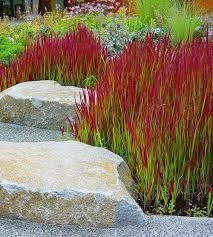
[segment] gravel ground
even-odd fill
[[[82,228],[74,226],[46,225],[48,224],[35,224],[27,222],[12,220],[0,219],[0,237],[112,237],[168,237],[213,237],[213,218],[200,218],[178,217],[170,217],[166,216],[162,217],[156,216],[147,217],[146,225],[142,227],[127,226],[122,228],[99,229],[91,228]]]
[[[71,136],[67,133],[63,138],[60,131],[55,131],[30,127],[3,123],[0,122],[0,141],[17,142],[34,142],[53,141],[61,141],[65,140],[69,138],[70,140]]]

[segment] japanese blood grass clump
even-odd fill
[[[11,84],[7,81],[9,80],[6,80],[6,67],[0,64],[0,93],[3,88],[8,88],[8,84]]]
[[[211,192],[213,163],[212,154],[213,122],[212,118],[213,72],[213,42],[194,41],[172,48],[168,42],[168,38],[161,39],[156,45],[148,35],[144,44],[136,43],[131,43],[123,54],[108,63],[105,74],[103,74],[95,90],[89,90],[89,107],[86,92],[79,109],[77,122],[71,124],[72,130],[78,140],[98,146],[106,147],[125,158],[137,183],[141,204],[145,210],[152,211],[162,207],[163,213],[168,214],[174,213],[177,207],[177,202],[198,204],[202,206],[208,207],[208,215],[212,215],[212,205],[213,201]]]
[[[69,85],[81,87],[89,87],[94,85],[99,74],[102,74],[105,66],[106,54],[101,45],[93,35],[93,34],[83,27],[81,27],[76,31],[72,32],[62,37],[53,37],[53,36],[41,38],[37,42],[25,49],[23,53],[12,62],[10,66],[6,68],[6,73],[0,77],[1,86],[0,91],[15,84],[26,81],[39,80],[54,80],[64,85]]]

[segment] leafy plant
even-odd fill
[[[90,76],[90,77],[85,78],[84,83],[83,81],[84,87],[89,88],[94,87],[97,81],[97,80],[94,76]]]
[[[19,54],[24,47],[22,43],[18,42],[15,42],[15,40],[13,38],[0,35],[0,63],[8,64],[13,58]]]
[[[26,44],[28,40],[30,40],[34,38],[36,33],[38,29],[38,26],[34,25],[30,22],[23,22],[17,25],[10,25],[9,31],[10,33],[9,35],[17,41],[22,43],[24,45]]]
[[[111,56],[115,55],[121,52],[123,52],[122,51],[128,42],[132,40],[132,34],[129,33],[128,28],[118,22],[116,22],[116,18],[113,19],[115,20],[106,25],[103,22],[102,26],[101,35],[101,40],[104,47],[107,48],[107,49]]]
[[[160,37],[164,37],[167,34],[164,29],[160,28],[154,28],[148,29],[150,28],[145,28],[141,30],[137,32],[136,32],[133,38],[136,40],[143,41],[141,42],[145,41],[147,34],[151,34],[154,40],[157,41]]]
[[[208,214],[206,208],[202,208],[202,209],[198,207],[195,206],[195,207],[189,209],[186,213],[188,215],[194,217],[204,217],[208,216]]]
[[[1,35],[8,36],[9,36],[8,33],[10,29],[9,26],[9,21],[4,19],[0,19],[0,29]]]
[[[155,210],[156,214],[161,215],[170,214],[170,215],[174,213],[175,212],[175,208],[174,204],[170,201],[167,208],[164,207],[166,206],[161,205],[161,204],[156,207]]]

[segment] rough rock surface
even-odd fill
[[[52,81],[34,81],[30,82],[25,82],[14,86],[0,93],[0,121],[7,123],[23,125],[41,128],[59,130],[60,127],[64,125],[67,117],[73,119],[76,115],[76,103],[80,103],[80,93],[82,93],[82,89],[80,88],[69,86],[62,86],[56,82]]]
[[[94,147],[75,141],[69,141],[65,142],[17,143],[0,142],[0,217],[7,218],[13,218],[43,223],[62,224],[73,224],[82,226],[105,227],[116,227],[128,225],[140,225],[144,223],[144,215],[142,211],[130,194],[133,184],[128,167],[120,157],[105,149]]]

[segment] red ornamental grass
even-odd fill
[[[93,35],[93,34],[83,27],[81,25],[78,30],[67,34],[63,37],[47,37],[40,39],[35,43],[27,48],[19,57],[15,59],[7,69],[4,80],[10,80],[10,86],[24,81],[39,80],[55,80],[65,85],[70,85],[86,87],[91,85],[91,77],[95,80],[104,69],[106,55],[101,45]]]
[[[143,203],[145,208],[154,203],[157,207],[160,202],[168,210],[175,206],[176,201],[180,196],[186,199],[195,199],[199,192],[200,202],[208,193],[208,188],[211,183],[211,170],[213,163],[211,158],[212,150],[212,129],[213,61],[213,43],[194,40],[193,42],[180,45],[176,48],[171,47],[167,38],[161,39],[156,45],[149,35],[144,44],[136,43],[131,43],[121,56],[113,60],[107,65],[106,72],[101,77],[96,89],[96,93],[90,92],[89,98],[90,102],[88,108],[82,98],[82,104],[79,108],[79,117],[77,123],[73,125],[73,131],[78,139],[95,145],[104,146],[124,157],[128,163],[137,182]]]
[[[1,91],[6,88],[7,88],[5,77],[5,69],[6,71],[5,67],[0,65],[0,91]]]

